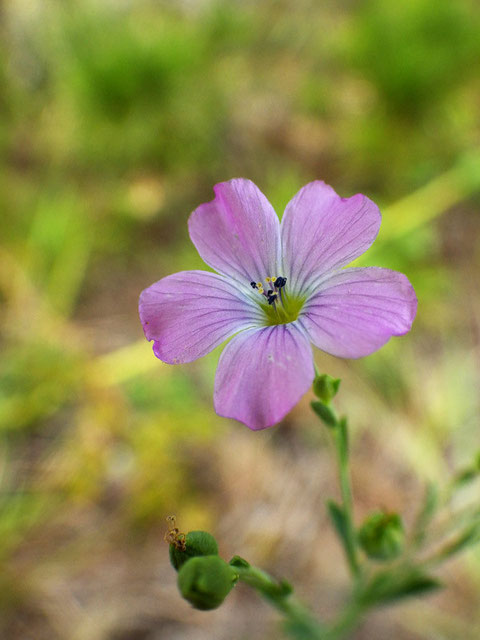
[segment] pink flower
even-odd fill
[[[301,189],[287,206],[281,223],[267,199],[250,180],[235,179],[214,186],[215,199],[198,207],[189,218],[190,237],[204,261],[218,272],[186,271],[167,276],[142,292],[138,306],[146,338],[153,341],[154,354],[164,362],[172,364],[190,362],[206,354],[230,337],[234,336],[222,352],[216,373],[214,397],[215,410],[220,415],[238,420],[255,430],[273,426],[287,414],[312,384],[314,371],[311,343],[325,352],[341,358],[358,358],[373,353],[391,338],[409,332],[416,313],[417,301],[413,287],[402,273],[382,268],[342,268],[369,249],[378,233],[381,217],[377,206],[361,193],[343,200],[331,187],[320,181],[311,182]]]

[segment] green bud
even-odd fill
[[[331,401],[338,391],[341,381],[340,379],[335,379],[327,374],[317,375],[314,380],[313,385],[313,392],[321,401],[327,404]]]
[[[184,551],[174,544],[170,544],[169,550],[170,560],[173,567],[178,571],[185,562],[191,558],[199,556],[207,556],[218,555],[218,545],[215,539],[210,533],[203,531],[191,531],[186,534],[185,539]]]
[[[214,609],[220,606],[237,581],[238,576],[233,568],[217,555],[193,557],[183,564],[178,573],[178,587],[183,597],[191,603],[193,607],[202,610]]]
[[[403,524],[400,516],[395,513],[388,513],[377,511],[368,516],[358,532],[358,540],[360,545],[368,557],[380,560],[390,560],[396,558],[403,550],[405,536]]]

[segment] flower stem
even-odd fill
[[[318,399],[311,402],[312,409],[323,422],[331,433],[335,447],[342,500],[341,506],[330,499],[327,503],[330,516],[343,546],[350,571],[356,581],[360,576],[360,567],[357,555],[357,539],[353,515],[353,499],[350,479],[349,460],[349,443],[347,419],[343,417],[339,418],[331,403],[338,390],[340,381],[325,374],[319,374],[317,367],[315,366],[316,375],[313,384],[313,391]]]
[[[295,637],[300,637],[305,640],[323,640],[326,636],[326,630],[323,624],[314,618],[310,612],[292,593],[292,589],[288,583],[275,581],[269,574],[255,567],[249,565],[244,567],[235,565],[240,581],[244,582],[256,590],[278,610],[283,613],[286,618],[286,629],[296,633]]]
[[[345,608],[338,618],[326,632],[322,635],[323,640],[340,640],[344,638],[350,637],[350,633],[358,626],[360,620],[364,614],[366,609],[353,600],[350,605]]]
[[[345,533],[344,544],[345,552],[350,571],[354,578],[358,578],[360,574],[360,566],[358,561],[355,528],[353,514],[353,501],[349,467],[348,444],[348,437],[347,424],[345,418],[338,421],[336,429],[334,431],[334,440],[337,454],[338,468],[343,510],[345,521]]]
[[[285,631],[289,632],[294,638],[305,640],[340,640],[347,637],[350,632],[357,627],[360,619],[368,608],[355,597],[351,601],[335,621],[327,625],[313,617],[311,613],[292,593],[291,587],[285,582],[277,582],[269,574],[246,563],[244,567],[235,563],[235,568],[238,573],[239,580],[247,584],[256,590],[278,610],[285,616]]]

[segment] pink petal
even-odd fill
[[[261,281],[267,276],[275,276],[279,265],[280,245],[279,220],[271,205],[255,184],[248,180],[239,178],[218,184],[214,187],[215,197],[213,201],[200,205],[191,215],[189,221],[190,236],[203,260],[218,272],[232,277],[249,287],[251,281]]]
[[[373,242],[378,232],[381,220],[381,216],[377,206],[362,193],[349,198],[340,198],[332,188],[321,181],[315,181],[304,186],[287,205],[281,227],[284,264],[283,275],[290,279],[287,285],[292,292],[309,294],[314,290],[318,281],[326,274],[348,264],[368,249]]]
[[[413,288],[405,275],[392,270],[375,267],[344,269],[324,279],[317,292],[307,303],[299,321],[306,330],[315,346],[326,352],[338,357],[347,358],[359,358],[370,354],[380,348],[393,336],[403,335],[410,330],[417,311],[417,299]]]
[[[314,371],[311,347],[305,334],[296,323],[247,330],[234,337],[221,354],[216,374],[214,398],[215,410],[220,415],[238,420],[254,430],[262,429],[276,424],[289,412],[311,385],[314,377]]]
[[[170,364],[190,362],[208,353],[226,339],[242,329],[260,325],[263,317],[257,305],[235,289],[234,285],[221,276],[203,271],[184,271],[166,277],[143,291],[140,296],[139,311],[145,334],[148,340],[154,340],[153,350],[156,356],[163,361]]]

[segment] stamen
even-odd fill
[[[280,276],[266,276],[264,282],[268,285],[265,290],[262,282],[251,281],[250,284],[253,289],[258,291],[258,293],[266,297],[270,306],[279,297],[280,303],[284,304],[281,288],[285,286],[287,278]]]
[[[296,320],[303,306],[305,299],[300,297],[287,295],[286,286],[287,278],[283,276],[266,276],[263,281],[250,283],[253,289],[257,291],[262,297],[258,301],[264,312],[268,325],[287,324]]]

